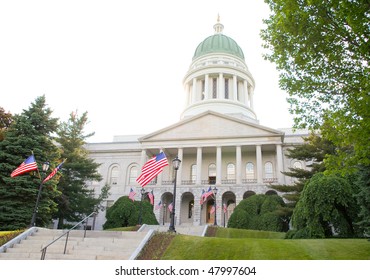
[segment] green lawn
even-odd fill
[[[223,237],[198,237],[182,235],[176,235],[162,257],[163,260],[269,260],[370,260],[370,242],[366,239],[294,239],[282,239],[282,235],[278,233],[273,233],[241,230],[242,232],[233,230],[228,233],[223,232],[231,229],[222,229],[216,234]],[[228,238],[225,236],[241,236],[245,238]],[[259,235],[263,238],[252,238]]]

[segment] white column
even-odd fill
[[[196,180],[196,185],[201,185],[201,180],[202,176],[201,172],[202,166],[202,149],[203,148],[199,147],[197,149],[197,163]]]
[[[284,180],[284,176],[281,172],[283,171],[283,157],[282,146],[281,144],[277,144],[276,146],[277,170],[276,169],[278,182],[280,184],[285,184]]]
[[[181,208],[181,195],[179,187],[181,186],[182,176],[182,167],[184,163],[183,158],[183,150],[182,148],[178,148],[178,155],[177,153],[178,158],[182,161],[177,172],[177,180],[176,187],[177,185],[176,194],[176,200],[175,215],[176,225],[178,225],[180,224]]]
[[[218,86],[218,99],[223,99],[225,98],[224,89],[224,84],[223,73],[219,73]]]
[[[144,148],[141,153],[141,167],[146,163],[147,159],[146,151]]]
[[[197,100],[197,96],[196,91],[197,93],[196,88],[197,90],[196,84],[196,80],[197,82],[196,78],[193,78],[192,87],[192,100],[194,104]]]
[[[261,145],[257,145],[256,148],[256,158],[257,178],[257,182],[258,184],[262,184],[263,182],[263,173],[262,158],[262,154]]]
[[[216,184],[219,185],[221,184],[222,176],[222,152],[221,147],[217,147],[216,156]]]
[[[209,76],[207,73],[205,76],[205,88],[204,92],[205,91],[204,93],[205,99],[209,99],[210,98],[209,87]]]
[[[189,90],[189,85],[187,82],[185,85],[186,101],[186,105],[190,105],[191,100],[190,95],[191,97]]]
[[[254,98],[254,88],[252,87],[251,86],[249,90],[250,92],[250,96],[249,94],[250,102],[250,106],[252,109],[253,111],[254,109],[254,100],[253,102]]]
[[[233,100],[236,101],[238,100],[238,90],[237,81],[237,77],[235,74],[233,77]]]
[[[236,149],[236,184],[241,184],[242,182],[242,159],[241,146],[237,146]]]
[[[248,87],[248,83],[245,79],[244,81],[244,85],[243,83],[244,88],[244,92],[245,100],[244,99],[245,104],[249,107],[249,96]]]

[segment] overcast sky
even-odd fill
[[[278,73],[274,65],[262,58],[264,51],[259,34],[264,25],[261,20],[269,16],[269,9],[263,0],[200,0],[173,1],[169,0],[101,1],[65,1],[41,0],[25,1],[0,1],[0,106],[14,114],[23,112],[38,96],[45,95],[48,106],[53,110],[54,116],[66,121],[70,113],[76,110],[81,113],[87,111],[90,122],[85,132],[96,132],[89,142],[111,142],[114,135],[146,134],[176,123],[185,107],[185,95],[182,83],[197,45],[207,37],[214,34],[213,26],[219,13],[224,29],[224,34],[234,39],[243,50],[246,62],[256,82],[255,95],[255,110],[261,125],[273,128],[290,127],[293,122],[288,110],[286,94],[278,88]]]

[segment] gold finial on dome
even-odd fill
[[[224,26],[220,23],[220,16],[218,13],[217,19],[217,23],[213,26],[215,31],[215,34],[221,34],[223,31]]]

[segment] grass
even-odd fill
[[[184,235],[179,234],[170,236],[167,234],[157,234],[150,240],[139,259],[184,260],[370,260],[370,242],[366,239],[284,239],[286,233],[249,230],[222,228],[215,228],[211,227],[207,234],[215,237],[200,237]]]
[[[266,260],[370,260],[370,242],[365,239],[308,239],[294,240],[288,239],[244,238],[233,238],[229,239],[214,237],[215,238],[205,237],[206,238],[181,235],[177,235],[170,244],[161,259],[168,260]]]

